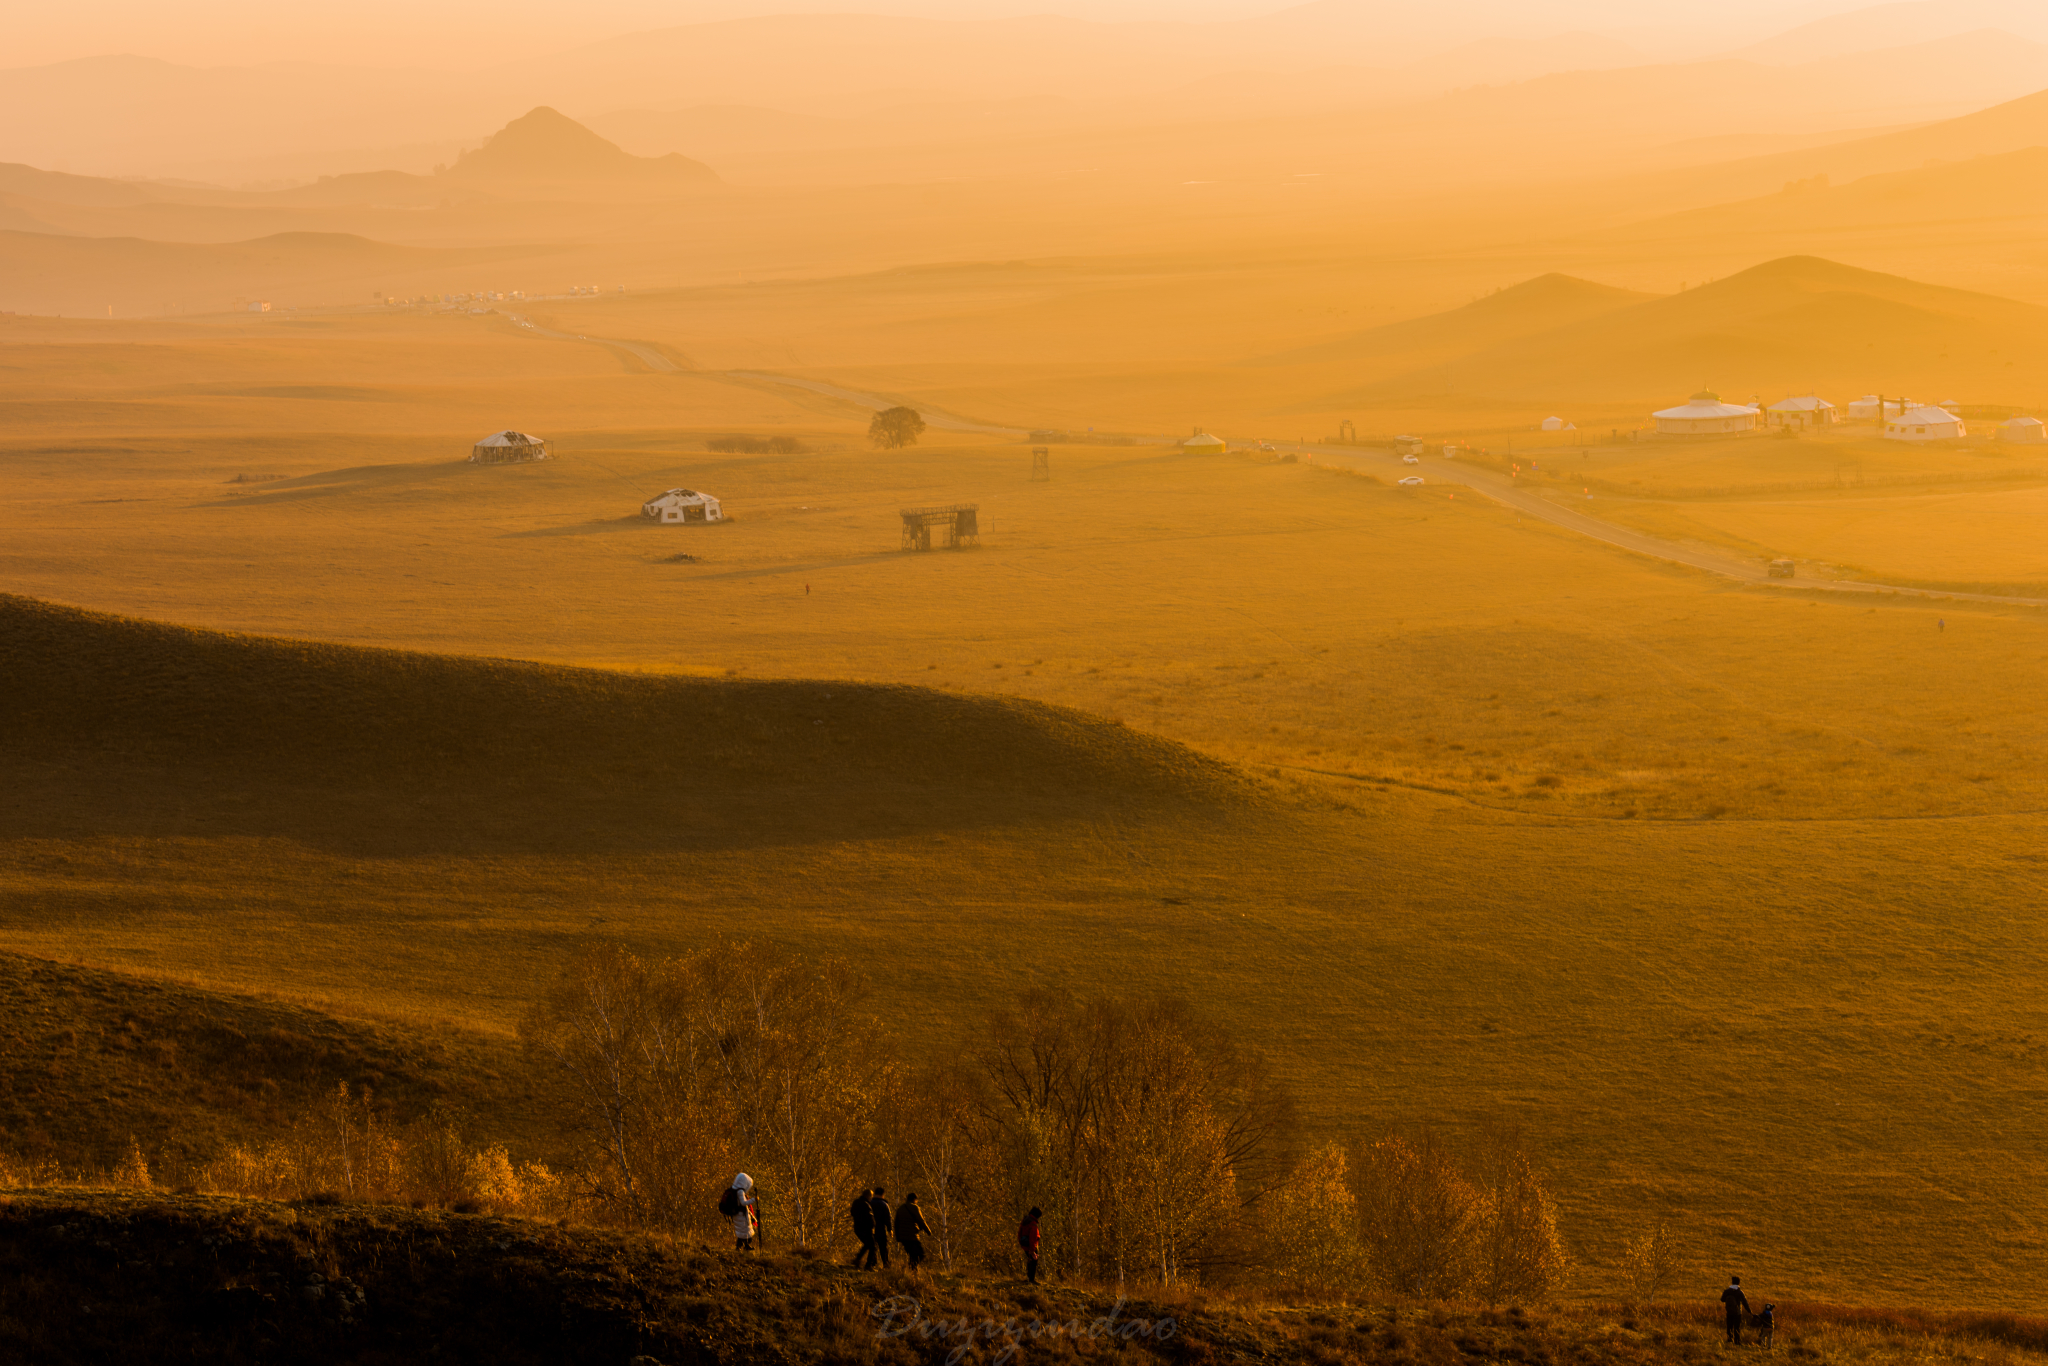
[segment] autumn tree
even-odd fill
[[[1484,1202],[1479,1240],[1478,1296],[1491,1306],[1506,1301],[1540,1302],[1551,1298],[1568,1277],[1571,1263],[1558,1231],[1555,1205],[1517,1131],[1508,1128],[1489,1134],[1482,1144],[1476,1174]]]
[[[1440,1299],[1458,1296],[1472,1287],[1479,1272],[1479,1237],[1487,1215],[1485,1196],[1465,1175],[1446,1143],[1427,1131],[1413,1139],[1393,1135],[1356,1148],[1349,1163],[1362,1240],[1373,1279],[1387,1292],[1418,1298]]]
[[[1266,1233],[1267,1262],[1272,1275],[1286,1287],[1312,1299],[1340,1299],[1360,1291],[1367,1281],[1366,1255],[1359,1236],[1356,1198],[1351,1188],[1348,1159],[1343,1145],[1332,1141],[1303,1156],[1260,1211],[1258,1218]]]
[[[900,405],[878,411],[872,417],[869,430],[869,440],[874,446],[884,449],[894,449],[914,445],[926,429],[926,423],[917,411],[909,407]]]

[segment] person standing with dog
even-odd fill
[[[1720,1299],[1724,1306],[1727,1340],[1728,1345],[1740,1346],[1744,1314],[1750,1312],[1750,1306],[1742,1289],[1739,1276],[1732,1276],[1730,1286],[1722,1292]]]

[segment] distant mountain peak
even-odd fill
[[[676,154],[655,158],[636,157],[550,106],[539,106],[507,124],[478,148],[462,155],[447,174],[465,179],[504,181],[548,181],[687,180],[709,182],[718,179],[708,166]]]

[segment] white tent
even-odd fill
[[[1937,406],[1946,411],[1954,413],[1959,409],[1960,405],[1959,401],[1953,398],[1941,401]]]
[[[468,461],[475,463],[495,464],[504,463],[519,463],[548,459],[547,445],[543,438],[514,430],[508,429],[493,434],[476,442]]]
[[[1961,419],[1939,407],[1917,407],[1887,419],[1883,433],[1886,439],[1906,441],[1930,441],[1959,438],[1967,435],[1967,429]]]
[[[1556,416],[1546,417],[1539,425],[1541,431],[1562,431],[1565,426],[1564,420]]]
[[[1810,395],[1785,399],[1769,406],[1766,412],[1766,422],[1768,426],[1800,428],[1828,425],[1840,420],[1841,412],[1833,404]]]
[[[2003,441],[2020,444],[2041,444],[2048,441],[2048,429],[2041,420],[2032,417],[2018,416],[2001,425],[2000,436]]]
[[[1758,410],[1752,407],[1721,403],[1718,395],[1710,391],[1699,391],[1686,404],[1654,413],[1658,433],[1666,435],[1698,435],[1731,433],[1752,430],[1757,426]]]
[[[720,501],[711,495],[684,488],[674,488],[643,504],[643,516],[661,523],[706,523],[724,520]]]
[[[1191,453],[1204,454],[1216,454],[1225,450],[1228,444],[1224,439],[1207,433],[1199,433],[1181,443],[1182,449]]]

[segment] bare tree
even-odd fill
[[[1626,1240],[1624,1244],[1621,1271],[1632,1303],[1639,1306],[1650,1305],[1675,1280],[1683,1267],[1684,1259],[1675,1236],[1667,1224],[1660,1222],[1645,1231]]]

